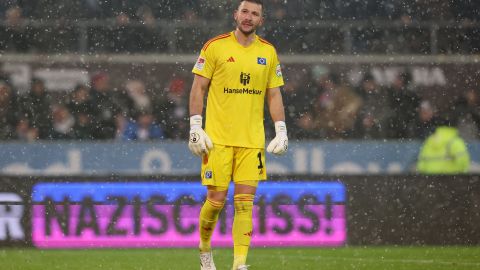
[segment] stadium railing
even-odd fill
[[[426,21],[405,23],[400,21],[342,21],[292,20],[287,21],[275,21],[259,31],[261,34],[275,43],[281,53],[350,54],[469,54],[478,52],[478,33],[480,26],[478,22],[463,23],[448,21]],[[24,49],[42,53],[70,51],[78,53],[97,52],[142,52],[187,53],[200,48],[207,39],[217,34],[228,31],[232,28],[230,20],[209,21],[205,20],[186,21],[182,20],[158,20],[149,26],[139,22],[131,22],[126,25],[119,25],[112,19],[106,20],[77,20],[73,21],[63,20],[25,20],[19,25],[15,27],[8,26],[5,21],[0,21],[1,32],[8,32],[5,39],[0,43],[7,44],[10,31],[21,31],[27,38],[28,43]],[[3,44],[3,50],[17,50]]]

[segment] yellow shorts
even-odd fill
[[[202,163],[201,173],[202,177],[202,185],[227,188],[232,179],[235,183],[247,181],[258,181],[266,179],[265,154],[265,150],[263,149],[237,147],[220,145],[215,144],[213,148],[208,155],[204,155]]]

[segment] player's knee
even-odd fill
[[[201,210],[200,214],[200,218],[209,221],[213,221],[217,219],[219,214],[223,208],[224,206],[224,201],[215,201],[208,199],[207,199],[204,204]]]
[[[219,187],[210,188],[209,186],[207,194],[207,199],[209,199],[209,200],[221,203],[224,203],[226,199],[227,195],[227,191],[226,189],[224,190],[217,188]]]
[[[235,213],[236,215],[241,214],[252,214],[254,195],[252,194],[238,194],[234,196],[234,203]]]

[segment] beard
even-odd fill
[[[255,29],[253,29],[249,31],[244,31],[243,29],[239,28],[240,31],[246,36],[248,36],[255,32]]]
[[[247,31],[242,29],[242,27],[241,23],[237,23],[237,29],[239,29],[244,35],[248,36],[250,35],[256,31],[256,27],[252,27],[251,30]]]
[[[239,26],[238,30],[239,28],[240,32],[246,36],[248,36],[255,32],[255,29],[253,29],[249,31],[245,31],[241,28]]]

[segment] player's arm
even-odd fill
[[[204,154],[208,154],[209,149],[213,147],[211,140],[202,128],[202,116],[204,101],[205,94],[207,93],[210,82],[210,79],[195,74],[190,94],[189,104],[190,116],[190,132],[189,147],[192,153],[198,156],[202,156]]]
[[[279,87],[273,87],[275,88],[271,88],[267,89],[267,101],[271,117],[274,122],[281,121],[285,121],[285,117],[284,110],[283,101],[280,89]]]
[[[190,116],[196,115],[200,115],[201,117],[203,110],[203,106],[205,94],[207,93],[210,82],[210,79],[207,78],[199,75],[195,74],[190,94],[189,104]]]
[[[276,87],[267,89],[267,102],[272,120],[274,121],[275,125],[276,137],[268,144],[267,151],[277,155],[281,155],[285,154],[288,148],[288,140],[285,121],[285,116],[282,95],[279,87]]]

